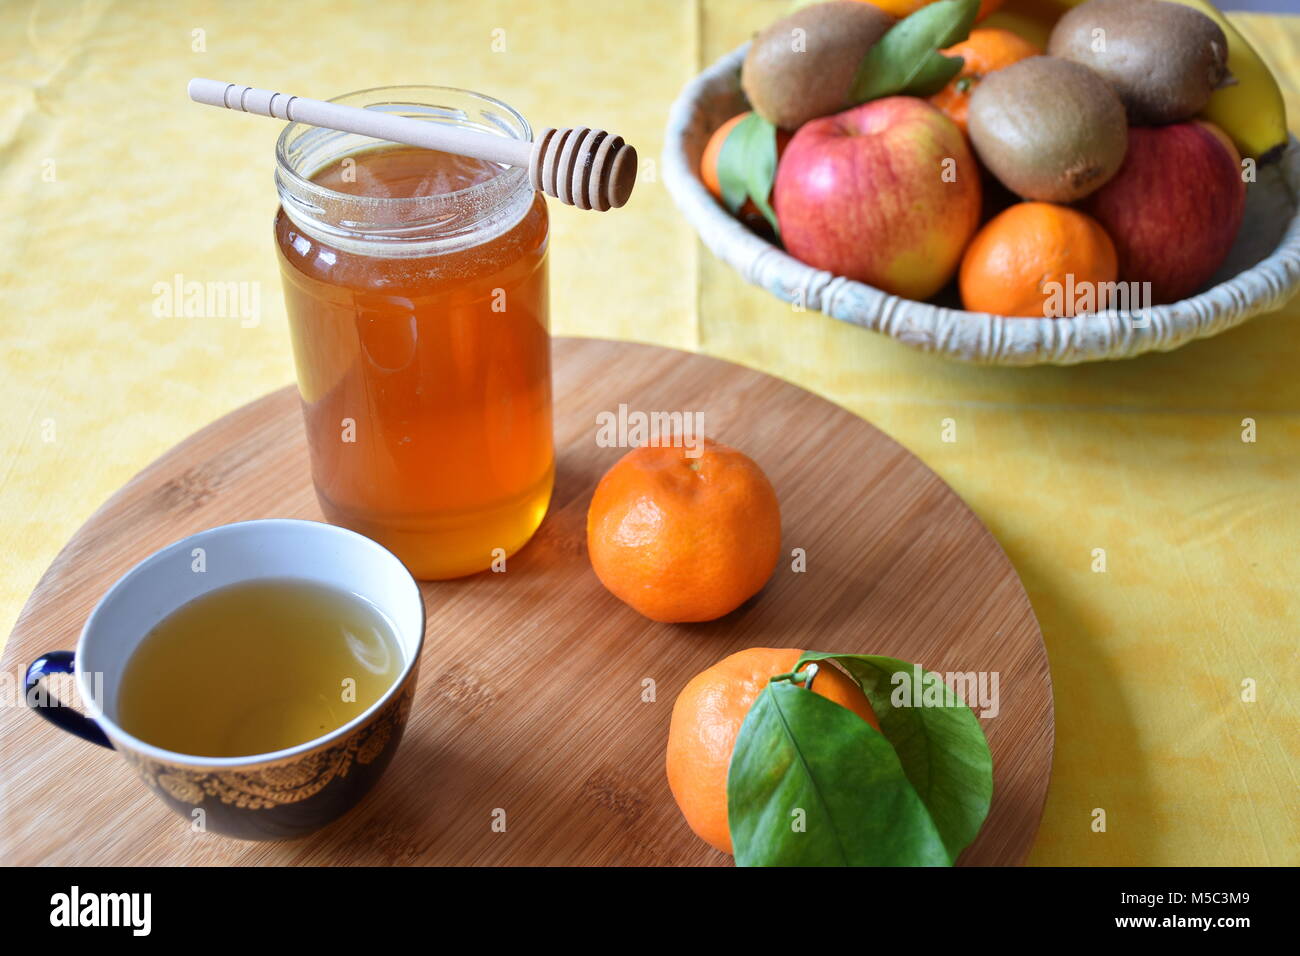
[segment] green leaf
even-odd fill
[[[906,92],[917,97],[929,97],[940,91],[955,77],[959,74],[964,64],[964,58],[947,56],[937,53],[932,53],[919,73],[909,86]]]
[[[776,127],[754,111],[734,127],[725,140],[719,154],[717,171],[724,204],[734,214],[740,211],[747,198],[752,200],[779,235],[779,225],[769,202],[777,167]]]
[[[811,661],[834,660],[861,686],[878,718],[883,735],[893,747],[907,777],[928,810],[953,860],[977,835],[987,815],[993,791],[991,753],[976,715],[938,675],[900,660],[879,656],[807,652],[801,657],[796,670]],[[895,675],[902,673],[914,683],[917,672],[924,682],[937,681],[934,692],[942,694],[942,706],[895,706]],[[910,697],[899,704],[913,703]]]
[[[868,51],[859,68],[851,94],[854,104],[902,93],[932,95],[921,90],[932,88],[942,70],[950,70],[945,83],[960,70],[960,63],[955,67],[936,63],[935,56],[949,61],[959,59],[941,57],[939,51],[967,38],[980,5],[980,0],[939,0],[921,8],[897,23]]]
[[[868,724],[843,706],[787,681],[773,681],[759,694],[739,732],[729,770],[727,789],[729,821],[736,863],[741,866],[882,865],[948,865],[951,859],[925,807],[905,775],[891,744]]]

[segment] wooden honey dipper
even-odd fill
[[[636,181],[637,157],[635,149],[618,136],[594,128],[544,129],[530,142],[380,112],[197,77],[188,83],[189,98],[199,103],[436,150],[527,169],[533,188],[566,204],[603,211],[626,204]]]

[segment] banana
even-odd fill
[[[1235,84],[1215,91],[1200,116],[1223,129],[1236,144],[1243,155],[1264,163],[1277,157],[1289,141],[1284,100],[1276,79],[1258,54],[1221,12],[1204,0],[1171,0],[1202,12],[1220,25],[1229,43],[1228,68],[1236,80]]]
[[[1227,38],[1229,47],[1228,67],[1237,83],[1216,90],[1200,116],[1223,129],[1234,142],[1243,156],[1265,163],[1277,157],[1288,142],[1285,102],[1276,80],[1259,55],[1225,16],[1206,0],[1169,0],[1199,11],[1217,22]],[[1053,22],[1068,9],[1082,4],[1087,0],[1011,0],[1005,5],[1008,11],[1035,15]]]

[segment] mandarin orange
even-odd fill
[[[718,163],[724,143],[736,125],[750,115],[752,111],[746,111],[733,117],[721,125],[711,136],[701,156],[700,174],[701,180],[710,193],[721,203],[723,197],[718,171]],[[786,130],[776,130],[777,156],[779,160],[791,138],[791,134]],[[742,217],[761,215],[752,199],[747,199],[737,214]]]
[[[773,676],[792,672],[803,651],[796,649],[750,648],[731,655],[694,677],[679,694],[673,708],[666,757],[666,770],[671,791],[688,824],[697,835],[723,853],[733,853],[728,820],[727,777],[737,736],[752,704]],[[811,690],[846,708],[879,730],[879,723],[868,700],[856,683],[829,662],[820,662]]]
[[[1055,318],[1075,315],[1075,305],[1091,291],[1097,312],[1105,308],[1110,286],[1117,278],[1118,266],[1115,246],[1103,227],[1093,218],[1073,208],[1044,202],[1020,202],[997,215],[974,236],[964,255],[959,273],[960,294],[965,309],[999,315]]]
[[[771,575],[779,558],[781,531],[780,509],[774,488],[759,466],[740,451],[706,438],[694,458],[687,447],[647,446],[631,450],[605,474],[597,486],[588,511],[587,538],[589,558],[597,576],[608,590],[645,616],[660,622],[695,622],[711,620],[728,613],[759,591]]]
[[[960,72],[944,89],[930,97],[930,101],[952,119],[966,133],[970,98],[979,82],[984,76],[1026,58],[1041,54],[1042,50],[1010,30],[995,28],[973,29],[966,40],[942,51],[945,55],[962,58],[964,62]]]

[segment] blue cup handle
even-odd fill
[[[58,727],[90,742],[111,749],[113,745],[99,726],[93,720],[59,701],[51,695],[47,695],[44,703],[38,703],[37,685],[45,676],[53,674],[72,674],[75,667],[75,654],[69,651],[54,651],[44,654],[29,665],[26,672],[24,691],[24,700],[31,709]]]

